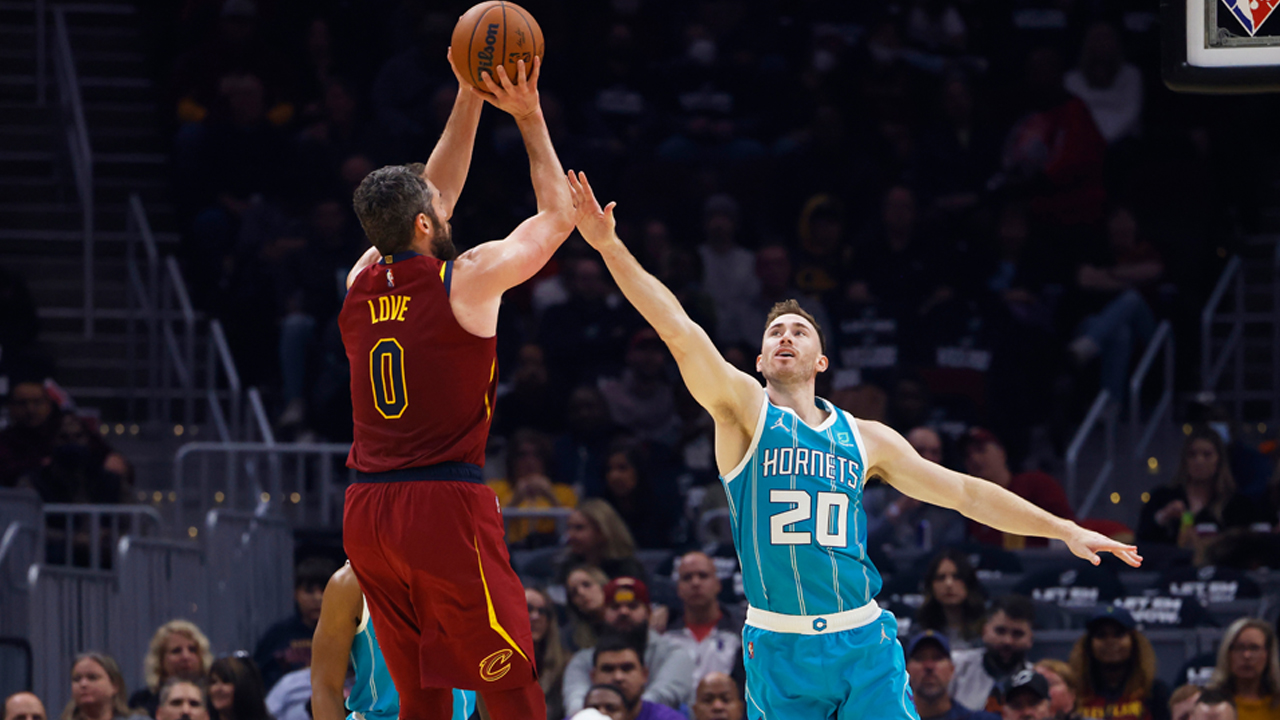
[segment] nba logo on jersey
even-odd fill
[[[395,287],[394,278],[391,268],[387,268],[386,275],[386,279],[388,287]]]
[[[754,659],[754,642],[748,642],[748,655],[749,659]]]
[[[1222,0],[1230,12],[1234,15],[1250,36],[1254,36],[1270,16],[1275,9],[1280,0]]]

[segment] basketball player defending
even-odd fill
[[[448,222],[467,172],[483,97],[464,83],[444,133],[426,166],[391,166],[372,172],[355,191],[354,207],[373,247],[352,271],[339,323],[350,368],[355,437],[347,464],[357,471],[357,481],[345,491],[344,546],[377,628],[386,662],[400,695],[401,717],[407,720],[446,720],[452,713],[452,687],[479,691],[493,720],[544,720],[546,701],[536,681],[529,621],[522,585],[510,565],[498,499],[480,478],[497,380],[495,338],[501,294],[534,275],[572,231],[577,217],[540,108],[536,86],[540,65],[536,58],[530,75],[522,62],[513,82],[499,66],[497,79],[484,75],[489,89],[484,99],[515,117],[529,156],[538,211],[504,239],[481,244],[456,257]]]
[[[866,519],[860,500],[866,479],[877,475],[910,497],[952,509],[1005,532],[1061,539],[1077,555],[1097,564],[1099,551],[1112,552],[1134,567],[1142,561],[1134,549],[1047,513],[997,485],[923,460],[899,434],[880,423],[856,419],[815,395],[815,376],[827,368],[822,331],[794,299],[778,304],[769,313],[756,366],[766,380],[765,387],[724,360],[702,328],[692,322],[672,293],[638,264],[614,232],[613,204],[602,210],[584,176],[569,175],[576,201],[586,211],[577,228],[602,255],[619,288],[669,346],[691,394],[714,418],[716,460],[729,501],[732,527],[749,605],[743,639],[748,717],[753,720],[918,718],[909,691],[895,618],[874,603],[882,582],[866,551]]]
[[[349,563],[333,574],[324,591],[320,618],[313,637],[311,674],[312,682],[312,714],[315,720],[388,720],[399,719],[399,696],[388,672],[366,604]],[[454,689],[452,693],[453,701],[452,720],[469,720],[476,706],[475,692]],[[349,663],[355,674],[350,694],[344,701],[344,686]]]

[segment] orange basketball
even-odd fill
[[[543,57],[544,41],[541,29],[530,13],[514,3],[501,0],[491,0],[475,5],[460,17],[452,36],[451,53],[454,64],[463,77],[480,90],[488,91],[481,78],[481,72],[488,72],[495,83],[500,84],[496,72],[498,65],[503,65],[513,84],[518,78],[517,61],[524,59],[527,73],[532,73],[533,56]]]

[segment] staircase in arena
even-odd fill
[[[128,385],[131,371],[144,381],[147,367],[127,360],[125,246],[128,197],[137,192],[143,201],[163,256],[177,243],[176,222],[167,194],[169,139],[160,131],[156,90],[148,72],[138,8],[126,0],[109,2],[38,3],[34,0],[0,1],[0,59],[5,69],[0,76],[0,184],[0,265],[16,270],[31,287],[41,320],[40,343],[56,363],[56,379],[80,405],[98,408],[104,421],[130,422],[120,389]],[[57,49],[54,7],[62,8],[91,150],[94,209],[94,334],[85,338],[83,213],[70,158],[53,54]],[[38,5],[45,6],[45,104],[38,102]]]

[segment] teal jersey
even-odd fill
[[[372,621],[365,602],[362,613],[362,619],[351,647],[350,660],[355,672],[355,679],[350,693],[346,701],[346,708],[349,712],[348,720],[399,720],[399,697],[379,647]],[[475,692],[453,689],[453,720],[468,720],[476,708]]]
[[[880,590],[882,580],[866,553],[867,520],[862,503],[866,466],[864,447],[853,417],[822,398],[816,398],[816,406],[829,412],[825,421],[816,428],[808,426],[792,410],[772,405],[766,393],[761,414],[745,457],[733,471],[721,478],[728,497],[733,534],[742,570],[744,591],[751,607],[787,615],[824,615],[847,611],[869,604]]]

